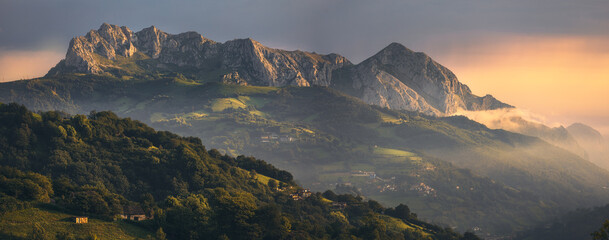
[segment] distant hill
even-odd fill
[[[574,123],[567,128],[568,131],[578,142],[587,152],[587,158],[592,162],[606,169],[609,169],[609,143],[598,131],[587,125],[580,123]]]
[[[462,115],[483,124],[492,129],[501,129],[521,134],[540,138],[549,143],[567,150],[583,158],[587,159],[588,157],[587,150],[581,146],[580,141],[575,138],[568,129],[562,126],[551,127],[546,125],[543,123],[531,118],[528,113],[513,107],[512,109],[501,109],[482,111],[459,111],[454,115]]]

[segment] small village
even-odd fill
[[[312,193],[309,189],[299,189],[294,193],[290,194],[290,198],[295,201],[298,201],[303,200],[310,197]],[[345,209],[347,207],[347,203],[343,202],[332,202],[330,206],[332,210],[336,211],[340,211]]]
[[[370,191],[382,193],[390,192],[409,191],[414,192],[418,195],[426,197],[437,197],[437,190],[423,182],[410,183],[402,182],[396,182],[396,176],[392,176],[388,178],[382,178],[373,171],[355,170],[348,173],[350,177],[363,178],[367,179],[364,183],[357,181],[359,184],[350,181],[344,182],[338,182],[329,185],[334,186],[341,185],[351,187],[357,187],[357,191],[372,192]],[[420,175],[410,177],[420,178]],[[322,183],[316,183],[315,185],[319,185]]]
[[[295,201],[302,200],[311,196],[312,193],[311,192],[309,189],[300,189],[295,193],[290,194],[291,199]]]
[[[413,185],[410,188],[411,191],[416,191],[425,196],[437,197],[436,190],[422,182],[421,183]]]

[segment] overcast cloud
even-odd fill
[[[423,0],[419,1],[397,0],[364,1],[354,0],[267,0],[201,1],[116,0],[104,1],[76,0],[0,0],[0,49],[11,50],[28,50],[62,46],[66,48],[69,40],[75,36],[82,35],[91,29],[96,29],[104,22],[130,27],[134,32],[153,24],[166,32],[175,33],[192,30],[217,41],[224,41],[236,38],[251,37],[269,46],[323,52],[334,52],[345,55],[357,63],[392,42],[400,42],[410,48],[421,51],[430,51],[425,44],[429,39],[443,39],[446,46],[463,42],[490,34],[507,33],[545,35],[609,35],[609,1],[603,0],[572,1],[568,0],[514,0],[508,1],[480,0]]]

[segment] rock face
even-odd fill
[[[482,97],[475,96],[467,86],[459,82],[455,75],[448,69],[433,60],[424,53],[415,52],[397,43],[392,43],[375,55],[343,72],[342,79],[336,82],[336,87],[342,90],[360,98],[368,103],[395,109],[402,109],[421,112],[432,115],[452,114],[461,109],[470,111],[487,110],[513,107],[497,100],[489,95]]]
[[[345,58],[335,54],[323,55],[299,51],[287,51],[269,48],[251,39],[240,39],[219,43],[208,39],[195,32],[188,32],[175,35],[162,32],[153,26],[135,33],[126,27],[120,27],[104,23],[98,30],[91,30],[86,36],[82,36],[72,39],[65,59],[46,74],[50,76],[68,72],[100,74],[114,68],[121,68],[112,63],[120,57],[129,58],[138,52],[158,61],[158,67],[162,68],[169,65],[184,68],[201,69],[209,71],[221,70],[230,72],[219,80],[245,84],[276,86],[295,85],[293,86],[329,85],[333,70],[352,64]]]
[[[112,26],[108,24],[104,24],[96,31],[91,30],[86,36],[75,37],[71,40],[69,49],[66,56],[65,60],[61,61],[58,65],[75,72],[102,73],[104,65],[98,62],[99,56],[103,57],[110,60],[115,60],[117,56],[130,57],[135,53],[136,49],[133,43],[136,39],[132,31],[125,27]]]
[[[251,39],[238,39],[221,43],[210,40],[195,32],[188,32],[175,35],[163,32],[154,27],[147,28],[135,33],[126,27],[104,24],[97,30],[91,30],[87,35],[74,38],[71,42],[65,59],[48,72],[47,77],[70,72],[98,74],[122,69],[118,62],[138,57],[153,60],[155,70],[172,69],[189,69],[201,72],[219,72],[223,74],[215,80],[222,82],[243,85],[282,86],[329,86],[359,98],[367,103],[395,109],[404,109],[439,116],[453,113],[460,109],[471,110],[483,110],[512,107],[488,95],[483,97],[474,96],[468,87],[460,83],[452,72],[434,61],[423,53],[414,52],[397,43],[393,43],[372,57],[357,65],[353,65],[345,58],[336,54],[323,55],[300,51],[288,51],[269,48]]]

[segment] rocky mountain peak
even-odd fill
[[[97,30],[91,30],[86,35],[73,38],[70,43],[65,59],[61,61],[58,65],[49,71],[51,75],[63,72],[73,72],[102,73],[105,64],[101,62],[99,58],[105,58],[111,60],[116,60],[118,56],[126,57],[130,57],[138,50],[133,43],[135,39],[132,31],[126,27],[120,27],[105,23]]]
[[[454,74],[448,69],[436,62],[424,53],[415,52],[398,43],[391,43],[373,56],[354,66],[349,60],[337,54],[324,55],[310,52],[285,50],[269,48],[251,38],[230,40],[224,43],[219,43],[206,38],[197,32],[186,32],[178,34],[168,34],[153,26],[134,32],[128,28],[104,23],[96,30],[92,30],[84,36],[75,37],[71,42],[65,59],[48,72],[49,76],[72,72],[98,74],[106,73],[119,74],[131,73],[129,68],[138,68],[142,58],[146,59],[145,70],[140,69],[136,71],[187,71],[214,74],[202,74],[208,80],[245,85],[286,86],[331,86],[361,99],[368,103],[390,108],[418,111],[431,115],[448,115],[461,109],[472,110],[481,110],[511,107],[490,96],[480,97],[473,95],[467,86],[460,83]],[[333,76],[338,69],[339,77]]]
[[[163,32],[156,27],[157,26],[151,25],[150,27],[142,29],[140,32],[144,33],[149,32],[156,34],[161,33],[159,32]]]
[[[135,34],[137,38],[138,45],[140,45],[141,51],[147,55],[153,58],[158,58],[160,54],[161,50],[161,44],[165,42],[169,34],[159,30],[154,26],[150,26],[152,27],[145,28]]]
[[[236,69],[242,69],[240,76],[246,78],[248,82],[258,85],[283,86],[306,86],[317,85],[326,86],[330,85],[333,71],[347,65],[352,65],[346,58],[336,54],[322,55],[314,53],[299,51],[288,51],[266,47],[260,43],[250,38],[245,39],[237,39],[229,41],[223,44],[225,50],[223,54],[223,64],[229,68]]]
[[[374,55],[373,58],[379,58],[385,56],[391,56],[402,55],[400,56],[415,54],[415,52],[409,49],[403,45],[399,43],[395,42],[393,42]]]
[[[85,37],[77,37],[72,40],[66,58],[50,71],[48,75],[54,75],[66,72],[77,72],[99,74],[109,70],[122,68],[113,63],[119,56],[128,58],[139,52],[158,61],[157,67],[166,70],[172,66],[184,68],[205,69],[209,71],[217,70],[228,73],[216,80],[245,84],[280,86],[292,85],[299,86],[322,85],[326,86],[330,84],[332,72],[337,69],[351,64],[347,59],[337,54],[325,55],[299,51],[288,51],[269,48],[250,38],[230,40],[225,43],[218,43],[204,37],[196,32],[187,32],[174,35],[166,33],[152,26],[135,33],[127,28],[105,23],[97,30],[91,30]]]
[[[448,115],[461,110],[481,110],[512,107],[498,101],[491,96],[480,97],[473,95],[467,86],[459,82],[455,74],[445,67],[436,62],[425,53],[415,52],[398,43],[391,43],[376,54],[354,67],[348,75],[355,91],[346,89],[345,92],[355,92],[357,96],[369,103],[395,109],[402,109],[421,112],[432,115]]]
[[[96,47],[100,47],[99,51],[100,55],[112,60],[116,59],[116,55],[127,57],[132,56],[136,49],[133,43],[133,32],[129,28],[125,27],[121,27],[104,23],[100,27],[97,31],[90,31],[87,36],[90,43],[96,43]]]

